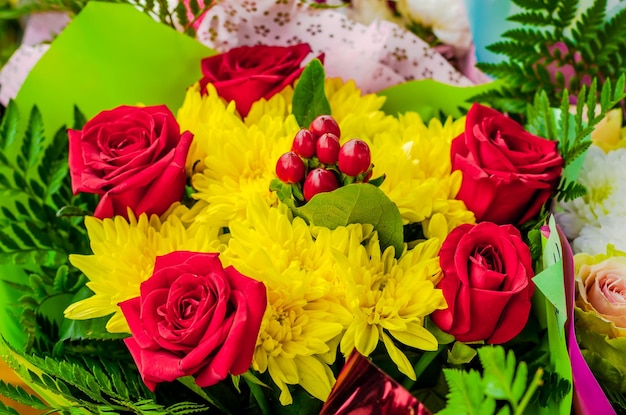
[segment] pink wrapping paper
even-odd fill
[[[573,396],[573,405],[574,413],[578,415],[607,415],[616,414],[615,410],[613,409],[593,374],[589,368],[582,355],[575,336],[574,319],[575,284],[574,261],[572,250],[563,231],[558,228],[563,254],[563,270],[565,281],[568,319],[566,326],[569,356],[571,361],[574,393]]]
[[[210,9],[198,29],[198,39],[206,45],[219,51],[225,51],[236,46],[263,44],[284,46],[304,42],[309,43],[313,50],[312,57],[325,52],[325,69],[328,76],[354,80],[365,93],[375,92],[408,80],[431,79],[452,85],[469,86],[473,83],[449,64],[447,60],[415,35],[395,24],[387,21],[375,21],[368,26],[357,23],[335,9],[318,9],[296,0],[277,1],[273,0],[221,0],[217,5]]]

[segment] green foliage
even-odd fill
[[[0,402],[0,415],[19,415],[19,414],[16,410],[11,407],[4,405],[4,403]]]
[[[570,113],[569,95],[567,89],[562,92],[558,111],[552,108],[548,94],[543,89],[534,96],[533,103],[528,105],[526,110],[527,118],[526,128],[533,133],[558,142],[558,148],[563,158],[566,171],[582,156],[591,144],[590,135],[596,125],[604,118],[606,113],[626,97],[625,88],[626,77],[623,73],[614,83],[608,78],[598,92],[596,78],[594,78],[589,86],[583,85],[576,97],[577,102],[575,114]],[[556,193],[557,200],[568,201],[586,194],[586,188],[575,181],[576,177],[564,173]]]
[[[29,407],[42,410],[47,409],[47,405],[44,403],[37,397],[30,394],[22,388],[18,386],[14,386],[10,384],[0,381],[0,394],[9,398],[17,402],[18,401],[23,404]]]
[[[505,82],[505,87],[499,90],[489,91],[475,99],[487,102],[504,111],[520,114],[524,113],[525,105],[534,101],[535,90],[545,90],[551,107],[559,107],[561,91],[568,90],[571,95],[567,97],[574,99],[593,78],[604,80],[615,79],[625,71],[626,44],[622,40],[626,35],[626,8],[623,8],[612,17],[606,21],[607,0],[595,0],[592,5],[583,10],[578,0],[513,0],[523,10],[507,19],[521,24],[517,27],[506,31],[498,42],[488,46],[489,51],[506,56],[500,63],[479,63],[477,67],[486,73]]]
[[[444,374],[449,386],[448,402],[443,411],[439,412],[439,415],[455,415],[472,414],[490,415],[496,413],[500,415],[509,414],[523,414],[537,388],[541,385],[542,369],[538,369],[530,380],[528,368],[525,362],[517,363],[513,351],[506,353],[504,348],[500,346],[484,346],[478,349],[478,355],[483,368],[482,374],[475,370],[465,371],[454,369],[444,369]]]
[[[28,128],[22,137],[18,137],[18,113],[14,104],[10,103],[0,126],[0,195],[4,196],[0,200],[0,263],[10,262],[21,265],[32,264],[53,267],[62,265],[70,252],[84,253],[89,251],[86,235],[81,219],[57,218],[57,211],[68,204],[90,209],[89,198],[73,196],[68,173],[67,154],[67,135],[64,129],[58,131],[51,142],[45,142],[41,115],[34,107],[29,118]]]
[[[295,88],[292,100],[292,112],[301,127],[305,128],[309,126],[311,122],[316,117],[320,115],[330,115],[331,109],[325,93],[325,72],[321,62],[317,59],[313,59],[304,69]]]
[[[372,224],[377,232],[382,251],[391,246],[395,248],[395,257],[399,258],[404,249],[404,239],[402,221],[398,208],[380,189],[367,183],[358,183],[341,187],[331,192],[325,192],[315,195],[308,203],[301,207],[293,209],[295,215],[302,217],[307,223],[332,229],[354,223]]]
[[[38,369],[36,374],[32,369],[26,372],[32,384],[48,390],[72,404],[73,408],[82,408],[88,413],[122,413],[154,415],[184,415],[202,413],[207,413],[209,407],[205,404],[187,401],[177,402],[171,405],[157,402],[156,395],[146,388],[130,358],[114,360],[106,358],[105,352],[99,357],[88,357],[82,356],[78,359],[66,359],[34,356],[12,350],[18,362],[27,367],[32,365]],[[62,413],[70,413],[70,407],[43,402],[38,398],[29,394],[22,389],[0,382],[0,393],[20,403],[38,409]]]
[[[84,284],[83,277],[74,269],[68,267],[68,254],[73,253],[88,253],[90,249],[81,217],[61,217],[56,213],[68,205],[86,211],[92,211],[96,199],[91,195],[73,196],[68,167],[68,141],[65,129],[60,129],[50,141],[46,140],[41,116],[36,107],[32,109],[26,131],[21,135],[18,130],[19,115],[15,104],[10,102],[0,126],[0,227],[0,263],[11,263],[19,265],[23,273],[10,279],[21,283],[5,281],[23,294],[18,303],[21,323],[27,336],[27,348],[33,347],[36,340],[45,343],[55,343],[56,327],[50,322],[56,316],[42,317],[42,309],[51,301],[63,300],[63,295],[70,296]],[[85,118],[76,111],[79,124]],[[57,314],[54,306],[48,306]],[[60,307],[63,303],[54,303]]]
[[[0,17],[0,67],[2,67],[8,60],[13,53],[19,46],[21,35],[21,29],[19,20],[15,18],[4,20]],[[11,11],[12,9],[11,3],[7,0],[0,0],[0,16],[6,11]]]

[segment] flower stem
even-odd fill
[[[542,377],[544,372],[542,368],[538,368],[527,390],[519,404],[515,410],[514,415],[521,415],[523,414],[531,399],[538,387],[542,385],[543,383]]]

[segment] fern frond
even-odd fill
[[[48,405],[43,402],[37,397],[29,393],[25,390],[19,386],[15,386],[4,382],[0,380],[0,395],[4,396],[14,401],[24,405],[32,408],[41,410],[45,410],[49,409]]]

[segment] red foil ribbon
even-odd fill
[[[319,415],[433,415],[430,411],[404,388],[354,349],[343,367],[331,392]]]

